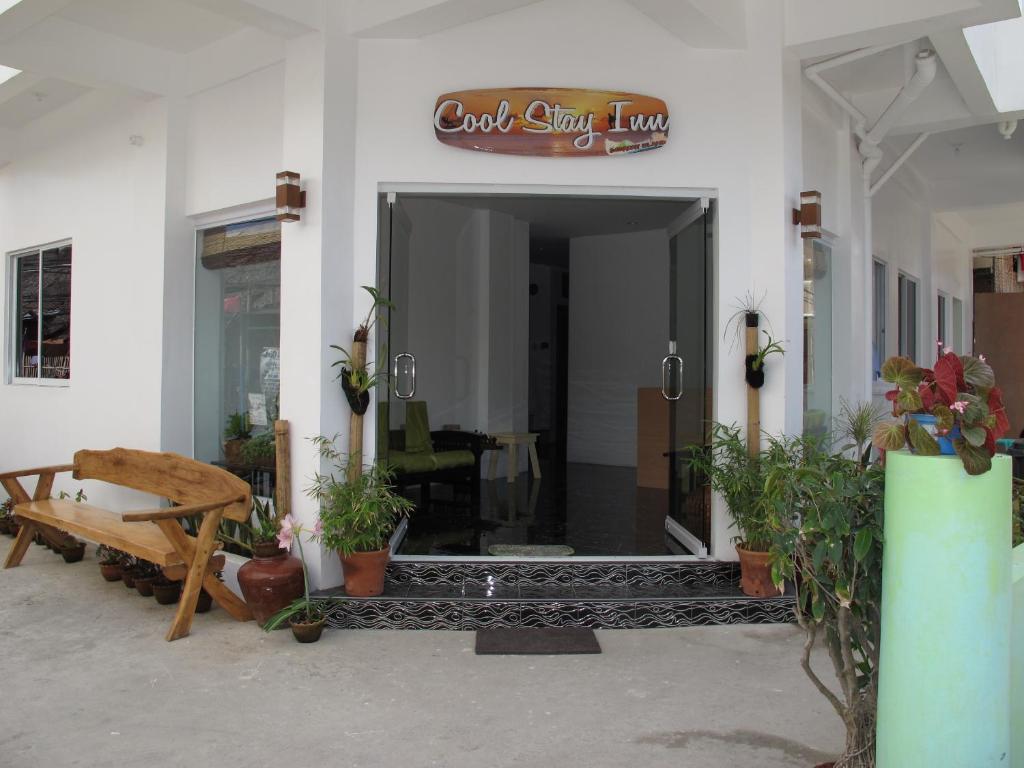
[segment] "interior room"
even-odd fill
[[[703,201],[683,199],[404,195],[381,199],[381,283],[393,304],[382,327],[392,375],[380,399],[378,452],[396,472],[396,483],[417,505],[397,554],[408,555],[647,556],[701,554],[707,505],[705,491],[686,469],[686,447],[702,443],[710,399],[707,281],[712,230]]]

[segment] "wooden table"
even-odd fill
[[[536,441],[539,433],[525,433],[507,432],[505,433],[494,433],[490,435],[499,446],[507,446],[509,459],[507,477],[508,482],[514,482],[518,474],[518,447],[525,444],[528,448],[533,475],[537,479],[542,478],[536,448]],[[491,453],[488,476],[488,480],[494,480],[496,475],[499,451],[495,450]]]

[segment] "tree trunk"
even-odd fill
[[[350,483],[361,477],[363,464],[363,415],[352,411],[350,419],[349,453],[347,477]],[[353,370],[365,370],[366,362],[366,341],[356,339],[353,343],[351,359]]]

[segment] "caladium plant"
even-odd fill
[[[906,357],[892,357],[886,361],[881,370],[882,378],[896,386],[885,395],[891,403],[893,416],[897,418],[911,414],[929,414],[935,417],[935,431],[937,435],[949,437],[968,474],[979,475],[989,471],[996,448],[996,440],[1010,429],[1000,389],[995,386],[994,373],[983,357],[959,356],[947,348],[940,355],[933,369],[921,368]],[[899,450],[908,445],[919,455],[938,455],[941,448],[934,437],[913,418],[904,418],[899,420],[882,422],[875,430],[873,443],[880,451]]]

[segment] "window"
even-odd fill
[[[947,319],[947,296],[940,291],[937,296],[937,341],[941,342],[943,346],[952,346],[952,340],[947,335],[948,324]]]
[[[831,246],[820,240],[805,240],[804,246],[803,317],[804,345],[803,375],[804,391],[804,434],[824,435],[830,429],[832,414],[832,291]]]
[[[918,350],[917,346],[918,328],[918,282],[906,274],[900,273],[898,277],[898,312],[899,320],[898,349],[899,355],[906,357],[918,363]]]
[[[71,243],[64,243],[14,254],[11,262],[13,279],[12,304],[12,378],[19,382],[70,379],[71,284]]]
[[[963,330],[963,304],[961,300],[954,297],[952,300],[952,321],[951,325],[952,337],[950,342],[954,349],[959,354],[967,354],[964,347]]]
[[[874,259],[872,267],[872,309],[873,313],[872,326],[872,355],[873,379],[878,381],[881,377],[881,367],[886,355],[886,317],[887,275],[885,263]]]
[[[239,457],[232,445],[231,456],[225,456],[224,429],[232,414],[247,415],[253,437],[273,432],[273,421],[278,417],[280,324],[280,224],[272,218],[206,229],[198,233],[195,295],[194,454],[198,460],[222,463],[251,482],[258,495],[272,495],[272,455]]]

